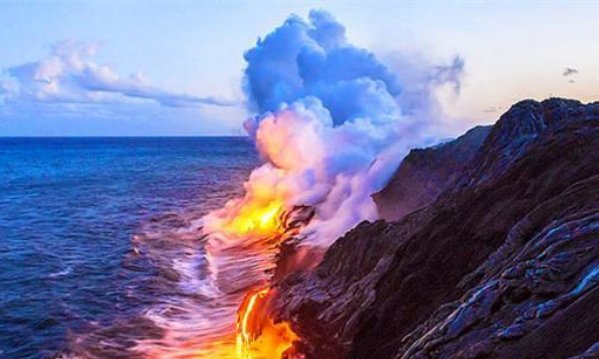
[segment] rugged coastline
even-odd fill
[[[585,105],[577,101],[553,98],[542,102],[528,100],[517,103],[488,131],[481,127],[454,141],[434,149],[412,151],[382,194],[376,195],[379,208],[391,221],[364,222],[335,242],[314,270],[293,275],[275,284],[278,293],[273,305],[277,319],[288,321],[303,340],[299,347],[307,358],[353,358],[357,359],[410,358],[544,358],[595,357],[599,340],[599,311],[597,307],[599,288],[599,102]],[[411,208],[395,208],[391,193],[411,204]]]

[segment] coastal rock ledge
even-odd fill
[[[385,220],[361,224],[341,238],[328,250],[319,266],[310,272],[293,275],[277,284],[278,295],[273,306],[278,319],[289,321],[303,340],[299,348],[308,359],[509,358],[577,359],[599,357],[599,103],[583,104],[577,101],[554,98],[540,102],[527,100],[513,105],[491,128],[479,127],[454,141],[431,149],[415,150],[408,156],[387,187],[375,199]]]

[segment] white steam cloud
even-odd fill
[[[283,199],[286,206],[309,205],[316,209],[316,215],[304,232],[308,244],[326,246],[361,221],[378,219],[378,214],[371,195],[382,188],[409,149],[422,143],[427,127],[434,119],[425,117],[438,112],[428,110],[436,105],[433,92],[437,87],[449,85],[458,91],[464,61],[458,57],[449,65],[423,68],[407,62],[398,76],[368,51],[351,45],[346,39],[344,27],[325,11],[311,11],[307,22],[298,16],[292,16],[245,54],[247,64],[245,86],[251,109],[259,114],[245,122],[245,127],[265,160],[265,164],[253,172],[246,186],[246,198],[227,206],[229,210],[249,202],[266,201],[270,198]],[[400,83],[402,78],[407,79],[406,84]]]
[[[318,98],[330,113],[334,124],[338,125],[361,117],[384,121],[380,116],[398,115],[394,97],[400,93],[401,89],[393,74],[368,51],[349,45],[346,40],[344,27],[333,19],[331,15],[322,11],[311,11],[308,23],[296,16],[290,17],[287,21],[245,54],[248,65],[246,70],[247,88],[250,99],[260,113],[278,110],[283,103],[290,103],[309,96]]]

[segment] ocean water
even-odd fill
[[[172,328],[191,333],[197,318],[186,316],[186,310],[196,315],[203,312],[184,303],[206,309],[206,313],[218,313],[219,307],[205,308],[207,293],[202,292],[203,279],[206,275],[205,240],[199,230],[202,216],[209,211],[220,207],[229,199],[241,193],[243,182],[259,161],[251,142],[244,138],[0,138],[0,359],[35,359],[72,356],[90,358],[146,358],[147,350],[156,352],[187,340],[168,333]]]

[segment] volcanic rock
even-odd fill
[[[390,221],[399,219],[409,213],[434,201],[441,192],[448,186],[463,167],[477,152],[490,132],[493,126],[477,126],[455,140],[434,147],[411,150],[386,186],[379,192],[374,194],[373,196],[381,217]]]
[[[574,100],[551,99],[541,102],[526,100],[515,105],[499,119],[477,151],[471,154],[467,149],[477,147],[474,141],[458,152],[449,144],[423,153],[411,152],[412,159],[407,159],[378,201],[396,221],[364,222],[338,240],[326,253],[321,263],[312,271],[291,276],[277,285],[279,292],[275,305],[278,318],[288,320],[303,339],[301,347],[307,358],[329,359],[346,358],[362,359],[421,358],[593,358],[599,355],[599,103],[585,105]],[[409,189],[426,172],[431,179],[421,180],[407,206],[381,201],[382,197],[406,198]],[[456,159],[451,165],[437,158],[466,158],[464,166]],[[413,165],[419,156],[426,158],[423,171]]]

